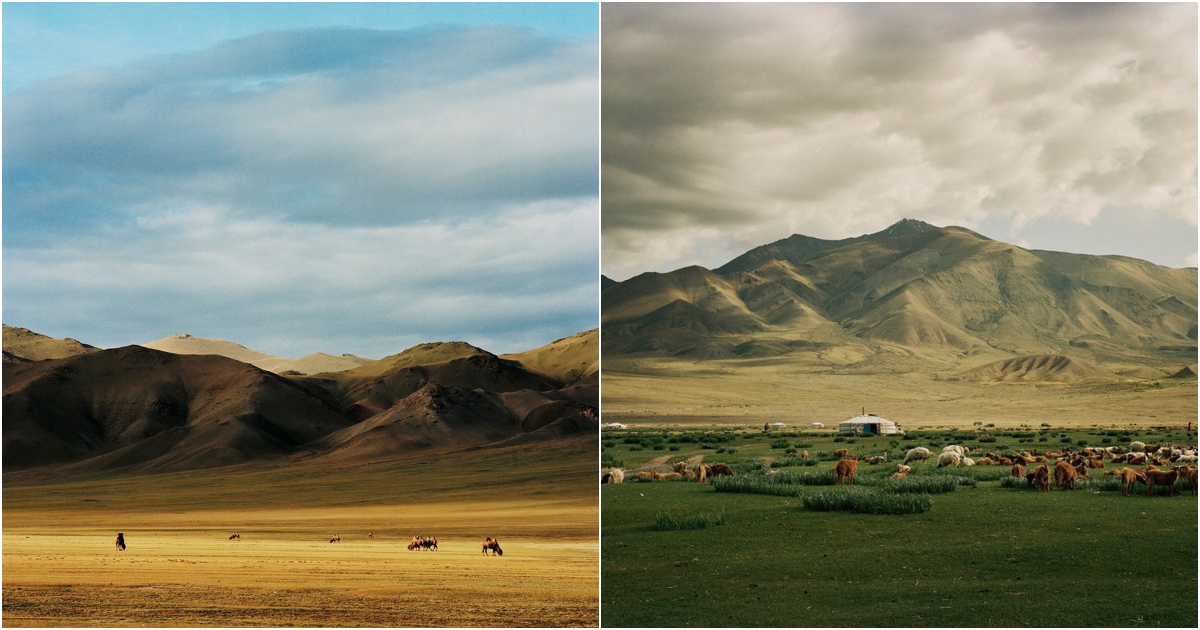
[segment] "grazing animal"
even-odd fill
[[[1146,443],[1139,441],[1132,441],[1129,447],[1131,452],[1145,452],[1146,448]]]
[[[997,460],[1000,465],[1004,465],[1008,466],[1014,464],[1014,462],[1011,458],[1005,457],[1001,457]]]
[[[709,475],[714,477],[720,475],[731,476],[735,476],[735,472],[729,465],[722,463],[709,465]]]
[[[805,450],[801,452],[800,457],[805,460],[807,460],[810,458],[809,451]]]
[[[1197,494],[1198,490],[1197,485],[1197,475],[1198,467],[1193,465],[1186,465],[1179,468],[1182,472],[1183,477],[1187,482],[1188,488],[1192,494]]]
[[[1168,489],[1168,496],[1173,496],[1173,487],[1180,475],[1181,469],[1176,468],[1168,471],[1160,470],[1149,470],[1145,471],[1147,490],[1147,496],[1150,496],[1155,485],[1165,485]]]
[[[435,536],[426,537],[424,536],[414,536],[408,547],[409,550],[428,550],[437,551],[437,541]]]
[[[975,460],[971,458],[967,457],[963,457],[962,460],[962,464],[966,466],[975,466],[976,464]]]
[[[229,536],[228,540],[239,540],[240,542],[240,533],[238,532],[234,532]]]
[[[1127,467],[1125,467],[1118,470],[1110,471],[1121,481],[1122,487],[1122,494],[1127,496],[1131,493],[1133,484],[1138,480],[1138,475],[1136,471]]]
[[[658,480],[666,481],[682,479],[684,477],[680,473],[674,472],[669,473],[662,473],[657,476]]]
[[[938,459],[937,468],[941,468],[952,465],[958,467],[962,461],[962,457],[959,452],[951,450],[952,451],[945,451],[939,455]]]
[[[126,550],[126,544],[124,538],[123,533],[118,533],[116,539],[116,550],[121,551]]]
[[[609,473],[611,476],[610,483],[618,484],[623,483],[625,474],[624,470],[620,468],[610,469]]]
[[[857,461],[852,459],[843,459],[838,461],[836,465],[832,470],[838,477],[838,485],[842,484],[844,480],[848,480],[848,485],[853,485],[857,467]]]
[[[1055,464],[1054,471],[1054,482],[1056,487],[1061,490],[1066,490],[1073,489],[1079,477],[1077,469],[1068,463],[1063,461],[1059,461]]]
[[[637,479],[640,481],[648,481],[652,480],[656,478],[656,473],[652,471],[642,471],[637,473]]]
[[[368,532],[368,535],[367,535],[369,539],[374,539],[373,532]]]
[[[899,473],[900,472],[907,473],[911,472],[912,468],[911,467],[906,465],[900,464],[897,469]]]
[[[330,539],[330,543],[340,542],[340,535],[336,534]]]
[[[902,470],[891,475],[891,479],[897,480],[906,478],[908,474],[908,471]]]
[[[498,544],[498,540],[495,540],[490,537],[488,537],[483,544],[482,553],[487,556],[490,549],[493,553],[493,555],[503,555],[503,551]]]
[[[992,458],[988,457],[984,457],[976,461],[976,465],[992,465],[996,462]]]
[[[689,469],[685,469],[684,474],[690,481],[695,481],[697,477],[696,471]]]
[[[1014,464],[1011,469],[1011,473],[1013,477],[1026,477],[1026,471],[1025,467],[1019,464]]]
[[[607,484],[612,482],[612,473],[602,473],[601,480],[601,484]]]
[[[844,459],[849,457],[849,450],[845,448],[835,450],[832,454],[834,458],[840,459]]]
[[[1031,485],[1041,491],[1050,491],[1051,487],[1050,480],[1050,473],[1047,464],[1041,464],[1034,469],[1034,471],[1028,474],[1027,479]]]
[[[931,453],[927,447],[917,447],[907,451],[904,462],[906,464],[911,461],[919,459],[924,460],[931,458]]]
[[[687,466],[686,462],[682,461],[681,462],[677,462],[673,464],[673,471],[677,473],[683,474],[684,470],[686,470]]]
[[[710,466],[702,464],[697,464],[697,483],[705,483],[711,475],[711,471]]]

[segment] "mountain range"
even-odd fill
[[[312,375],[273,372],[249,362],[266,356],[236,344],[181,336],[170,338],[195,350],[199,345],[242,354],[241,360],[217,353],[174,353],[143,346],[102,349],[6,326],[3,392],[3,450],[5,471],[49,467],[57,470],[154,472],[209,467],[252,461],[303,458],[362,461],[417,449],[458,449],[593,436],[599,424],[598,330],[588,331],[527,352],[502,357],[462,342],[423,344],[377,361],[366,361],[352,368]]]
[[[887,351],[959,365],[965,370],[1015,358],[1025,358],[1000,369],[1006,376],[1016,369],[1026,374],[1073,372],[1093,377],[1114,365],[1127,370],[1133,364],[1173,370],[1195,362],[1197,335],[1197,269],[1164,267],[1133,258],[1030,250],[992,239],[962,227],[939,227],[907,218],[877,233],[832,241],[797,234],[750,250],[714,270],[693,266],[666,273],[645,273],[621,282],[606,281],[601,297],[604,358],[660,356],[699,360],[779,357],[837,347],[854,347],[862,357]],[[983,378],[985,371],[964,377]]]

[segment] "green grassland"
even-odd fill
[[[805,510],[804,497],[837,489],[799,483],[782,495],[717,492],[712,485],[680,482],[628,483],[602,486],[602,624],[606,626],[1123,626],[1195,626],[1197,622],[1197,499],[1189,493],[1147,497],[1143,485],[1130,497],[1098,482],[1077,491],[1044,493],[999,485],[1008,467],[976,466],[936,472],[933,462],[916,463],[911,478],[942,473],[966,478],[951,491],[930,495],[928,512],[883,515]],[[662,429],[604,432],[602,458],[632,472],[645,465],[686,460],[729,463],[743,477],[765,476],[774,461],[778,474],[819,473],[832,469],[831,450],[843,447],[858,455],[890,453],[892,462],[873,466],[859,461],[859,485],[880,490],[905,449],[962,442],[979,451],[1034,450],[1127,444],[1131,440],[1193,443],[1196,435],[1183,430],[1033,429],[993,431],[981,426],[982,432],[914,431],[905,437],[838,438],[831,432],[765,433],[733,430]],[[665,513],[675,521],[705,520],[706,527],[656,528]],[[797,448],[826,459],[808,467],[785,451]]]

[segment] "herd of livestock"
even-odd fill
[[[407,547],[408,551],[423,550],[438,551],[438,542],[436,536],[414,536]],[[483,555],[504,555],[500,547],[497,540],[491,537],[487,537],[483,544],[482,551]],[[116,546],[117,551],[125,551],[127,547],[123,533],[117,533]],[[241,541],[241,534],[235,531],[227,539],[231,541]],[[339,534],[334,534],[330,539],[330,543],[342,542]],[[375,539],[373,532],[368,532],[366,538]]]
[[[920,460],[936,460],[936,468],[967,466],[1009,466],[1013,477],[1025,479],[1029,487],[1049,491],[1052,487],[1062,490],[1076,489],[1087,478],[1089,471],[1104,470],[1107,464],[1128,464],[1124,467],[1110,469],[1099,474],[1120,480],[1122,493],[1128,496],[1137,482],[1145,485],[1149,496],[1155,486],[1165,486],[1169,496],[1173,496],[1174,486],[1182,479],[1192,494],[1197,494],[1197,446],[1179,447],[1173,444],[1159,445],[1134,441],[1128,446],[1088,447],[1075,451],[1065,446],[1059,450],[1036,453],[1023,450],[1017,453],[999,454],[988,451],[979,459],[970,458],[971,448],[961,445],[948,445],[936,457],[928,447],[916,447],[907,451],[903,462],[890,478],[903,480],[912,470],[910,463]],[[637,481],[659,481],[688,480],[703,483],[714,476],[736,474],[731,467],[724,463],[712,464],[676,462],[671,473],[653,469],[636,472]],[[831,472],[837,474],[837,484],[853,484],[857,471],[858,458],[842,447],[831,454],[837,461]],[[626,473],[621,467],[602,471],[601,483],[624,483]],[[863,457],[870,464],[885,463],[886,455]],[[805,451],[799,456],[806,461],[811,456]]]

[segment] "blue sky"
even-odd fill
[[[285,358],[320,351],[378,358],[427,341],[463,340],[499,353],[525,350],[598,325],[598,23],[595,4],[226,4],[4,5],[4,323],[106,347],[145,342],[176,333],[231,340]]]

